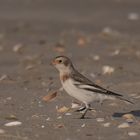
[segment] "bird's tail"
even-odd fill
[[[129,100],[124,98],[125,97],[118,97],[116,98],[130,104],[135,104],[133,102]]]

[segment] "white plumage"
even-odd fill
[[[84,88],[98,89],[95,87],[87,85],[83,85],[75,86],[74,82],[75,83],[76,82],[72,79],[70,78],[65,81],[66,82],[61,81],[62,84],[65,91],[71,96],[84,103],[89,104],[94,101],[98,101],[101,102],[106,99],[114,99],[113,97],[104,95],[105,94],[98,94],[91,91],[85,90]]]

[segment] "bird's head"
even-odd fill
[[[68,74],[71,73],[71,72],[73,68],[72,62],[71,61],[68,57],[64,56],[58,56],[54,58],[51,63],[55,68],[56,66],[56,68],[60,73],[64,74],[64,73]]]

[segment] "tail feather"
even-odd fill
[[[129,100],[122,97],[117,97],[118,99],[126,102],[131,104],[135,104],[133,102]]]

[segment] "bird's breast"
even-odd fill
[[[62,84],[65,91],[71,96],[83,102],[91,102],[93,99],[92,98],[94,94],[91,93],[91,92],[83,90],[84,89],[79,89],[78,87],[74,85],[73,80],[70,78],[65,81],[66,82],[61,81]]]

